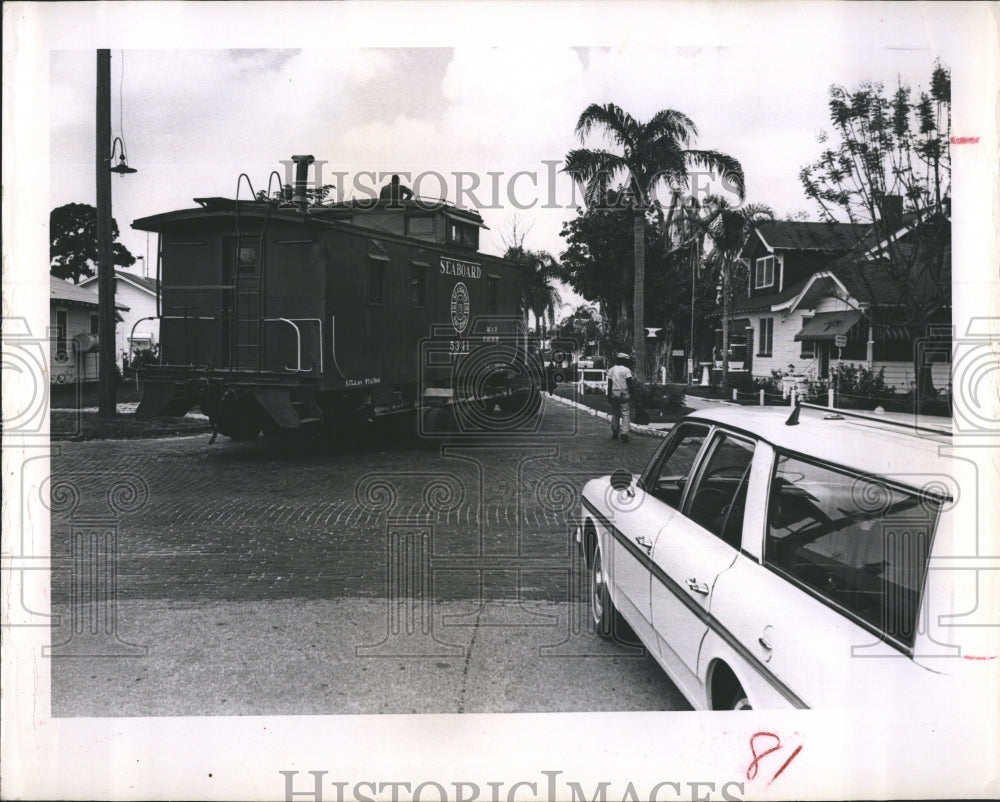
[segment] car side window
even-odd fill
[[[675,509],[679,508],[696,459],[709,433],[709,426],[688,423],[679,425],[671,435],[663,453],[646,481],[645,487],[648,493]]]
[[[750,441],[720,432],[714,439],[708,456],[687,501],[685,513],[689,518],[733,547],[739,549],[740,545],[750,469],[754,452],[754,444]]]
[[[764,563],[781,571],[822,597],[907,647],[913,644],[931,539],[941,507],[936,500],[890,486],[870,477],[859,477],[787,456],[779,456],[772,482]]]

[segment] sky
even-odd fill
[[[849,46],[834,36],[814,42],[806,56],[799,43],[710,46],[576,46],[568,44],[438,47],[313,47],[282,49],[112,49],[112,132],[124,138],[133,175],[113,177],[113,212],[131,253],[155,260],[155,239],[129,227],[139,217],[192,206],[193,197],[234,197],[239,173],[247,173],[255,190],[266,187],[271,169],[286,175],[282,161],[304,152],[324,161],[322,181],[336,184],[344,196],[363,195],[386,179],[370,173],[408,172],[417,193],[479,208],[489,229],[482,235],[482,250],[501,254],[516,222],[530,248],[562,253],[561,225],[573,216],[581,198],[561,169],[566,152],[582,143],[573,134],[579,114],[588,104],[614,102],[641,120],[666,107],[684,111],[698,126],[694,147],[724,151],[743,163],[749,201],[770,205],[778,215],[816,212],[799,186],[798,170],[819,155],[818,133],[827,128],[827,91],[832,83],[853,87],[866,80],[926,87],[936,58],[948,66],[948,49],[916,36],[909,47]],[[52,207],[71,202],[94,203],[94,50],[54,50],[50,56],[50,197]],[[595,134],[584,143],[592,148],[608,144]],[[563,292],[568,304],[581,300],[570,292]],[[707,177],[698,183],[707,192]]]

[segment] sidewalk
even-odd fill
[[[542,395],[546,398],[561,404],[578,409],[594,417],[605,420],[610,422],[611,414],[596,410],[579,402],[551,393],[542,391]],[[630,424],[631,433],[664,438],[674,425],[673,421],[646,425]]]
[[[685,710],[691,708],[643,648],[603,640],[588,630],[588,602],[333,598],[317,600],[202,602],[161,599],[117,603],[115,635],[77,635],[86,655],[51,659],[51,704],[54,717],[330,715],[445,713],[527,713]],[[67,627],[52,629],[55,643],[67,637]],[[73,610],[55,606],[65,623],[72,620]],[[84,620],[98,620],[89,609]]]

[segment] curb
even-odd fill
[[[585,412],[590,415],[610,422],[611,418],[610,414],[597,410],[575,401],[570,400],[546,391],[542,391],[542,395],[561,404],[575,408]],[[635,424],[630,424],[630,432],[660,438],[665,438],[669,433],[671,429],[655,429],[648,426]]]

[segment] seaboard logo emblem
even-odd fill
[[[464,283],[459,282],[454,285],[451,297],[451,318],[453,326],[457,333],[462,333],[467,326],[469,319],[469,293],[467,288]]]

